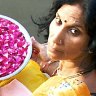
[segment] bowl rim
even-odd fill
[[[19,22],[12,18],[4,15],[0,15],[0,18],[3,18],[8,20],[12,22],[18,26],[20,31],[21,32],[22,32],[25,38],[25,39],[29,44],[26,57],[22,64],[21,64],[19,68],[12,73],[3,77],[0,77],[0,80],[4,80],[16,75],[17,74],[22,71],[27,64],[31,57],[32,53],[32,42],[30,36],[28,32],[23,26],[23,24],[22,26]]]

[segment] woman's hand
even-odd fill
[[[41,71],[50,75],[51,76],[55,75],[55,70],[57,69],[58,63],[59,62],[54,61],[50,61],[52,60],[48,57],[47,52],[47,43],[41,44],[40,43],[36,41],[34,37],[31,37],[32,43],[32,49],[33,47],[32,54],[32,58],[31,59],[38,63],[40,65]]]
[[[40,64],[42,62],[46,62],[50,61],[50,59],[47,55],[47,43],[41,44],[40,43],[36,41],[34,37],[31,37],[32,43],[32,49],[33,47],[32,54],[32,60],[33,60]]]

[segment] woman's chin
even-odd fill
[[[50,57],[51,60],[56,61],[60,60],[60,56],[49,51],[47,51],[48,57]]]

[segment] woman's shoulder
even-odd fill
[[[78,96],[82,96],[83,93],[83,96],[90,96],[90,93],[87,86],[84,82],[80,82],[79,80],[74,79],[68,80],[70,79],[65,79],[61,76],[56,76],[52,77],[49,79],[38,88],[34,93],[36,96],[42,96],[42,95],[46,96],[47,95],[57,96],[58,93],[58,96],[64,95],[67,96],[76,96],[74,95]],[[47,94],[45,95],[43,94]]]

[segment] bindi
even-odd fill
[[[67,20],[64,20],[65,23],[67,23]]]

